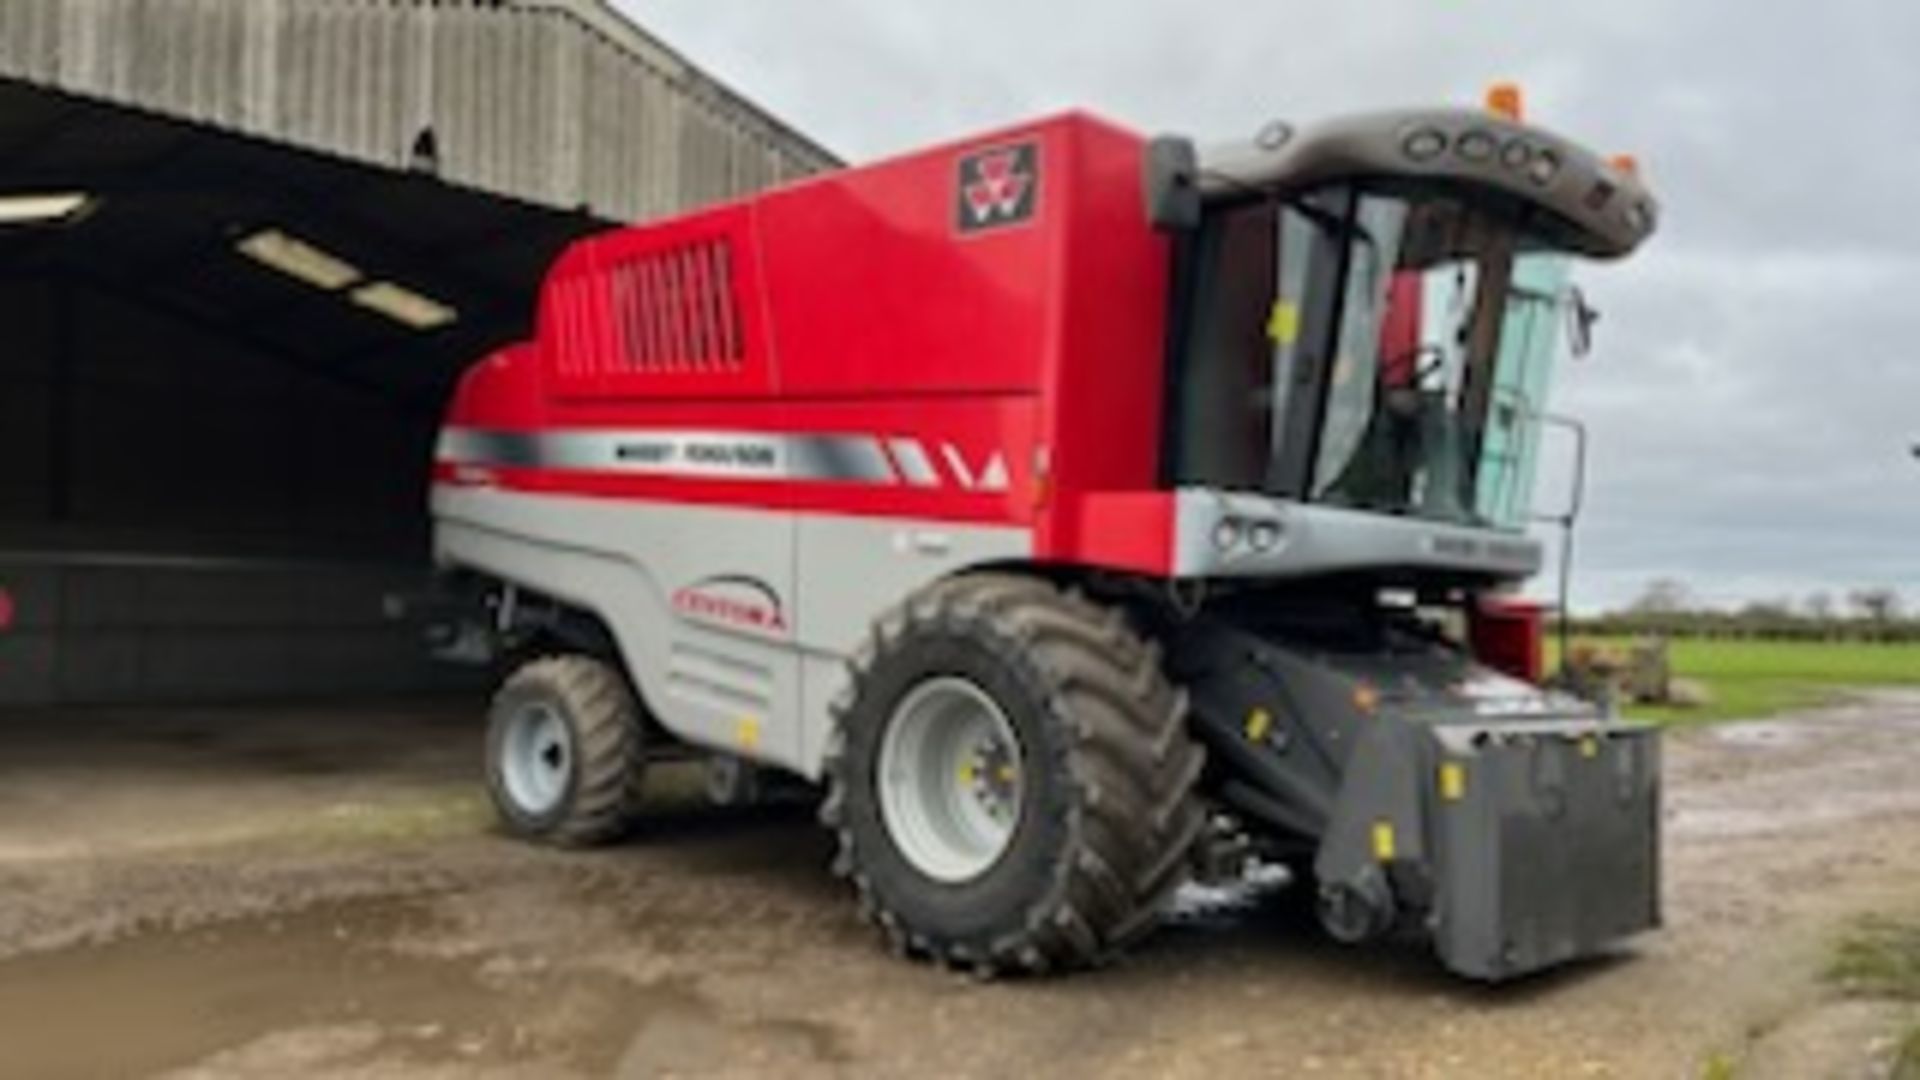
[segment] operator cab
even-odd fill
[[[1245,517],[1263,496],[1300,531],[1360,536],[1357,514],[1448,530],[1366,544],[1388,565],[1419,548],[1424,569],[1448,569],[1445,551],[1478,552],[1456,568],[1495,579],[1523,576],[1537,567],[1537,550],[1524,551],[1547,395],[1564,341],[1584,352],[1593,315],[1569,281],[1574,259],[1624,257],[1652,232],[1658,211],[1629,164],[1606,163],[1565,140],[1490,113],[1440,110],[1361,117],[1300,134],[1276,125],[1247,146],[1202,154],[1163,139],[1153,152],[1148,194],[1156,223],[1177,233],[1163,478],[1178,491],[1233,496]],[[1245,557],[1237,568],[1248,573],[1314,572],[1329,556],[1305,542],[1305,562]],[[1228,560],[1188,559],[1189,569],[1232,570]],[[1463,535],[1494,534],[1475,548]]]

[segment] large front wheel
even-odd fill
[[[1203,755],[1186,733],[1183,700],[1161,673],[1158,652],[1131,632],[1122,615],[1033,579],[983,574],[942,583],[916,596],[881,622],[856,664],[851,694],[839,706],[837,743],[828,763],[830,794],[823,816],[840,836],[839,870],[853,880],[866,911],[900,950],[987,972],[1078,967],[1097,962],[1154,926],[1165,895],[1183,879],[1203,818],[1192,792]]]

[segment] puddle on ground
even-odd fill
[[[432,928],[433,916],[417,903],[374,901],[327,906],[300,914],[216,925],[187,931],[150,931],[111,943],[24,957],[0,963],[0,1077],[142,1076],[199,1062],[280,1033],[368,1026],[379,1035],[353,1052],[361,1058],[426,1062],[562,1060],[587,1072],[605,1072],[618,1063],[635,1025],[655,1016],[699,1015],[707,1005],[686,986],[639,987],[611,975],[577,972],[504,985],[481,978],[480,963],[397,954],[387,947],[396,937]]]
[[[1808,833],[1855,821],[1869,821],[1890,815],[1920,811],[1920,790],[1888,791],[1869,788],[1861,790],[1813,794],[1797,793],[1764,803],[1714,805],[1698,802],[1670,806],[1665,830],[1670,838],[1692,840],[1731,840],[1790,833]]]
[[[1783,749],[1805,744],[1822,735],[1819,730],[1803,722],[1758,721],[1733,724],[1713,729],[1712,737],[1722,744],[1740,747],[1762,749]]]

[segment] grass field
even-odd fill
[[[1703,684],[1710,696],[1710,703],[1700,708],[1629,708],[1628,715],[1669,723],[1691,723],[1754,718],[1835,701],[1851,688],[1883,686],[1920,686],[1920,644],[1811,643],[1797,642],[1678,640],[1672,644],[1671,657],[1675,676]],[[1624,647],[1628,642],[1604,640],[1600,644]]]

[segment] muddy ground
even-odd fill
[[[1750,1076],[1872,1076],[1907,1017],[1889,1006],[1839,1001],[1820,976],[1832,935],[1862,912],[1920,914],[1920,696],[1883,696],[1789,720],[1684,733],[1669,741],[1668,928],[1609,960],[1491,991],[1453,981],[1415,949],[1340,950],[1305,933],[1272,903],[1192,912],[1121,966],[1065,980],[982,984],[884,956],[826,870],[827,845],[805,810],[728,814],[668,805],[628,845],[588,856],[540,852],[494,836],[476,786],[476,724],[467,703],[291,710],[0,713],[0,1077],[133,1076],[1032,1076],[1689,1077],[1734,1061]]]

